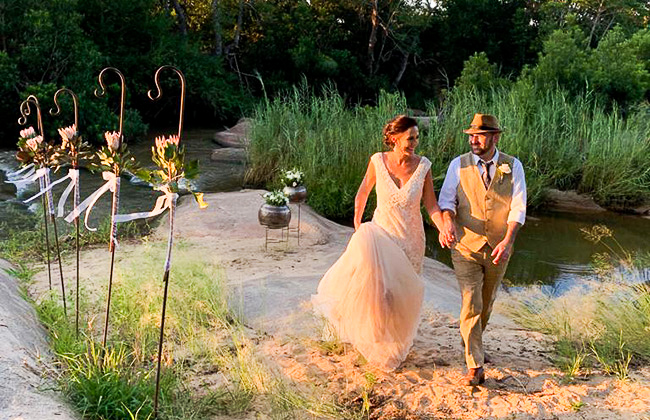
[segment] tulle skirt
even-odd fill
[[[370,363],[386,371],[396,369],[406,357],[412,345],[419,323],[424,291],[424,284],[404,252],[378,224],[372,222],[362,224],[352,237],[344,253],[326,273],[319,283],[317,294],[312,296],[312,302],[316,312],[323,315],[333,326],[342,341],[351,343]]]

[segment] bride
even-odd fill
[[[416,120],[401,114],[388,122],[383,130],[385,143],[392,151],[372,154],[366,173],[355,198],[354,233],[345,251],[326,273],[319,283],[317,294],[311,297],[315,311],[321,314],[333,325],[341,340],[351,343],[370,363],[385,371],[396,369],[409,353],[419,322],[425,284],[420,278],[425,247],[425,237],[420,207],[423,202],[429,216],[440,232],[444,232],[441,212],[435,197],[429,159],[415,154],[419,134]],[[376,188],[377,204],[372,221],[360,223],[368,196],[374,186]],[[439,237],[443,246],[451,242],[444,233]]]

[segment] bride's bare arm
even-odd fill
[[[355,230],[360,226],[362,218],[369,194],[374,186],[376,181],[376,175],[374,166],[371,160],[369,162],[366,173],[360,185],[355,198],[354,224]]]
[[[427,172],[424,182],[423,193],[423,202],[424,206],[432,221],[440,232],[443,232],[444,224],[441,211],[436,199],[434,189],[431,170]]]

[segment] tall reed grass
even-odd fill
[[[430,124],[421,126],[419,153],[432,160],[432,173],[436,187],[440,188],[450,161],[456,156],[468,151],[467,136],[462,133],[476,112],[497,114],[505,130],[499,143],[500,150],[520,158],[526,171],[530,206],[544,206],[544,192],[549,188],[572,190],[590,194],[602,205],[615,208],[627,208],[650,198],[650,106],[642,106],[625,117],[616,109],[607,112],[591,95],[572,97],[558,88],[540,91],[523,82],[507,87],[495,88],[488,92],[454,89],[439,103],[429,105]],[[254,114],[249,152],[250,166],[246,178],[248,184],[270,188],[276,181],[278,169],[298,167],[305,171],[310,205],[323,215],[334,218],[348,218],[352,215],[354,196],[367,166],[370,155],[383,149],[381,131],[386,121],[400,113],[408,113],[407,103],[402,95],[380,92],[376,107],[348,107],[334,87],[328,87],[318,94],[303,84],[294,88],[283,96],[262,103]]]

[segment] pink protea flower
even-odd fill
[[[163,136],[159,136],[155,138],[155,142],[156,148],[163,151],[168,144],[173,144],[176,146],[178,146],[180,140],[179,136],[175,135],[174,135],[167,137]]]
[[[121,145],[121,133],[114,131],[112,132],[105,132],[104,136],[107,142],[108,148],[113,151],[114,151],[118,150]]]
[[[20,137],[24,139],[29,139],[36,136],[36,133],[33,127],[31,126],[27,128],[20,131]]]
[[[29,148],[34,151],[38,150],[43,141],[43,137],[39,135],[38,136],[32,137],[28,139],[26,143]]]
[[[73,140],[77,133],[76,126],[74,123],[73,125],[64,128],[60,128],[59,127],[58,132],[62,139],[63,144],[64,148],[67,144]]]

